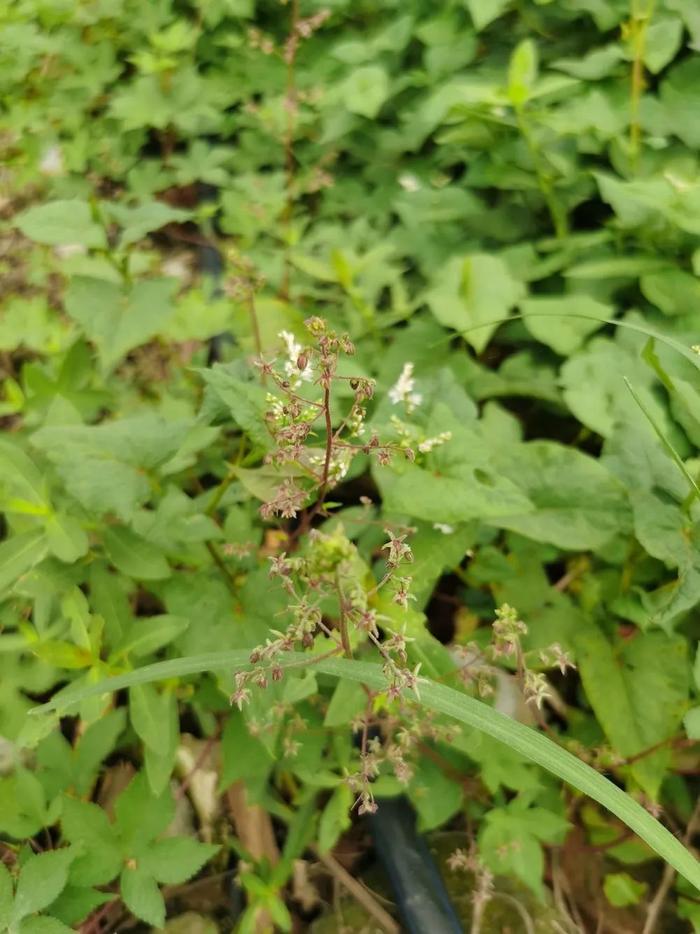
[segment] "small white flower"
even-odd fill
[[[398,379],[394,385],[390,389],[388,394],[391,402],[395,405],[403,402],[406,407],[406,412],[411,413],[422,401],[422,394],[415,392],[415,381],[413,375],[414,364],[410,362],[406,362]]]
[[[453,534],[455,530],[453,526],[445,523],[433,523],[433,528],[438,531],[445,535]]]
[[[62,151],[60,147],[54,144],[46,149],[43,154],[39,163],[39,171],[44,175],[51,177],[56,177],[65,174],[65,169]]]
[[[283,341],[286,347],[288,359],[284,365],[285,372],[290,379],[296,377],[308,382],[312,379],[312,370],[310,364],[307,364],[301,372],[298,367],[297,362],[302,352],[302,347],[297,341],[292,333],[283,329],[278,335]]]
[[[428,453],[436,447],[440,446],[450,440],[451,440],[452,434],[449,430],[431,438],[428,438],[418,444],[418,450],[422,453]]]
[[[420,190],[422,186],[418,178],[411,173],[403,173],[398,180],[401,187],[406,191],[410,193],[414,193]]]

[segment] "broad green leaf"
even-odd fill
[[[655,17],[646,27],[644,50],[644,64],[653,74],[657,74],[672,61],[681,46],[683,35],[683,24],[680,18],[673,16],[669,17]]]
[[[245,431],[254,443],[266,450],[270,445],[271,437],[264,416],[268,406],[265,390],[258,384],[240,379],[220,365],[215,365],[213,368],[199,371],[208,388],[215,393],[224,405],[229,408],[232,419]]]
[[[427,757],[422,757],[417,761],[413,776],[408,787],[408,795],[418,815],[418,828],[422,831],[431,830],[446,822],[458,812],[463,802],[463,789],[459,782],[448,776],[440,766]]]
[[[525,285],[513,277],[505,261],[499,257],[481,253],[476,253],[469,256],[452,258],[436,277],[436,282],[426,294],[426,300],[434,316],[443,325],[463,333],[466,339],[478,353],[484,349],[496,329],[498,319],[504,318],[525,294]]]
[[[161,550],[127,528],[115,526],[107,529],[103,536],[103,543],[107,556],[117,569],[126,575],[137,580],[159,580],[168,577],[171,571],[167,561]]]
[[[190,212],[179,209],[173,208],[161,201],[150,201],[131,207],[126,206],[117,202],[105,202],[103,208],[117,222],[121,229],[119,240],[120,249],[141,240],[149,233],[159,229],[170,223],[180,223],[190,218]]]
[[[49,245],[69,245],[76,244],[90,248],[104,249],[107,245],[104,229],[94,218],[89,203],[75,199],[55,201],[29,208],[15,219],[15,223],[24,235],[37,242]]]
[[[12,536],[0,544],[0,594],[7,590],[24,574],[41,561],[46,556],[48,549],[48,543],[43,531],[39,529]]]
[[[547,441],[534,441],[509,447],[496,454],[494,466],[500,476],[511,476],[531,505],[525,513],[489,517],[490,523],[519,533],[537,541],[548,542],[564,549],[594,549],[602,546],[616,534],[630,529],[631,513],[626,493],[619,481],[596,460],[575,449]]]
[[[73,277],[65,297],[66,312],[81,326],[87,338],[96,345],[103,369],[108,372],[132,349],[145,343],[157,334],[167,323],[173,312],[173,298],[177,280],[165,278],[144,279],[131,286],[121,286],[103,279],[84,277]]]
[[[374,120],[389,95],[390,91],[389,77],[385,69],[378,65],[367,65],[357,69],[349,75],[342,88],[342,100],[348,111]]]
[[[639,634],[627,644],[614,648],[597,628],[590,626],[575,636],[578,667],[588,699],[613,748],[623,757],[631,757],[671,737],[680,725],[688,695],[686,645],[685,640],[655,632]],[[639,759],[630,766],[632,776],[652,799],[656,798],[665,771],[669,763],[669,750],[662,749]]]
[[[118,645],[115,655],[120,656],[131,654],[138,657],[153,653],[171,642],[187,629],[189,625],[189,620],[179,616],[165,614],[152,617],[141,617],[134,619],[123,642]]]
[[[138,866],[134,868],[126,867],[122,872],[120,879],[120,891],[121,897],[127,907],[136,917],[159,929],[164,926],[165,918],[165,903],[157,883],[154,878]]]
[[[221,848],[217,845],[206,844],[187,837],[170,837],[153,844],[145,851],[140,860],[140,866],[162,884],[182,884],[196,874]]]
[[[146,777],[142,772],[135,776],[127,787],[120,795],[115,805],[116,828],[122,842],[122,846],[127,853],[138,857],[144,846],[164,832],[173,818],[175,807],[169,790],[158,796],[151,794]]]
[[[102,885],[111,882],[119,871],[122,861],[122,853],[114,830],[104,810],[98,805],[68,797],[64,797],[61,816],[61,827],[64,838],[73,844],[78,854],[70,869],[70,881],[72,885],[83,886]]]
[[[72,516],[61,513],[55,513],[47,518],[45,525],[46,536],[49,549],[54,556],[66,563],[74,563],[87,553],[89,546],[88,536],[79,521]]]
[[[425,679],[420,685],[421,704],[486,733],[526,759],[534,762],[603,805],[627,825],[659,855],[700,891],[700,866],[683,844],[655,819],[633,798],[593,769],[537,731],[499,713],[487,705],[456,690]],[[38,712],[48,709],[64,713],[85,698],[140,684],[207,671],[235,671],[249,666],[249,651],[244,650],[187,657],[154,664],[96,684],[67,690],[58,694],[47,704],[33,709]],[[335,658],[313,660],[314,667],[319,672],[365,684],[373,690],[382,690],[387,686],[380,664]],[[279,658],[282,666],[311,661],[311,656],[289,652]]]
[[[158,468],[169,460],[186,441],[192,426],[188,421],[169,421],[151,413],[93,426],[75,425],[42,428],[32,436],[31,443],[43,451],[56,468],[68,491],[90,512],[100,515],[111,512],[126,520],[131,518],[136,507],[147,501],[152,494],[147,472]]]
[[[46,481],[41,472],[23,450],[18,445],[7,440],[0,440],[0,496],[3,510],[12,511],[12,499],[21,499],[34,508],[38,515],[46,511],[48,504]]]
[[[32,855],[22,867],[18,879],[12,916],[14,922],[16,923],[28,915],[41,910],[48,906],[61,892],[67,883],[70,864],[74,855],[71,849],[60,849]]]
[[[222,767],[219,782],[222,791],[238,780],[243,779],[249,782],[253,780],[261,781],[265,779],[274,765],[274,759],[267,747],[258,739],[251,735],[242,714],[233,709],[225,725],[221,743]]]
[[[540,296],[527,298],[519,304],[526,327],[535,338],[563,356],[569,356],[579,348],[587,336],[600,328],[606,320],[614,316],[614,308],[596,300],[587,295],[574,293],[554,296]],[[600,319],[600,323],[596,323],[596,319]]]
[[[679,268],[673,268],[645,274],[640,280],[640,286],[646,298],[666,315],[679,315],[693,313],[700,305],[700,279]]]

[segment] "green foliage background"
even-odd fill
[[[356,342],[355,371],[378,380],[372,427],[386,428],[397,411],[386,394],[410,360],[422,400],[410,420],[418,440],[450,430],[453,439],[416,463],[371,469],[382,517],[414,524],[414,651],[444,675],[453,662],[424,624],[430,597],[441,577],[458,570],[457,642],[486,638],[495,606],[508,601],[529,625],[528,649],[561,643],[578,665],[560,736],[579,751],[608,747],[610,769],[635,795],[661,803],[677,826],[688,823],[697,794],[700,670],[693,666],[700,634],[697,477],[700,436],[700,384],[695,348],[700,330],[700,9],[694,0],[474,0],[281,4],[251,0],[9,0],[2,9],[0,146],[3,150],[0,309],[1,388],[0,503],[5,525],[0,550],[0,730],[9,754],[0,786],[0,831],[13,845],[49,827],[75,850],[72,864],[55,862],[56,898],[18,910],[23,874],[5,915],[0,874],[0,917],[26,934],[44,907],[59,925],[76,923],[104,899],[99,889],[121,872],[123,901],[141,918],[159,925],[164,908],[156,883],[193,875],[214,850],[171,847],[175,868],[164,876],[154,856],[129,869],[135,853],[120,815],[113,826],[89,802],[105,759],[118,752],[142,766],[125,795],[161,802],[153,834],[137,843],[146,853],[166,825],[182,713],[206,737],[224,716],[222,787],[242,777],[253,797],[291,827],[309,800],[323,846],[331,846],[348,822],[343,770],[352,755],[348,726],[357,712],[357,694],[310,675],[290,675],[275,696],[292,707],[286,719],[272,724],[265,696],[244,716],[227,714],[228,674],[131,687],[127,708],[86,699],[79,741],[70,744],[45,721],[27,721],[28,708],[70,679],[89,683],[163,657],[247,648],[264,640],[284,602],[256,553],[265,533],[257,509],[272,487],[260,401],[244,363],[256,349],[239,259],[253,263],[262,349],[277,352],[282,328],[301,336],[303,318],[319,313]],[[467,736],[440,754],[459,772],[480,777],[489,803],[465,799],[463,785],[428,759],[420,762],[408,792],[426,830],[465,812],[478,824],[482,856],[491,867],[542,892],[543,843],[560,843],[572,813],[556,782],[491,741]],[[226,257],[224,296],[193,265],[200,237],[217,237]],[[377,541],[349,498],[340,513],[368,563]],[[91,874],[80,860],[81,826],[101,835],[105,866]],[[284,926],[283,871],[255,895]],[[630,847],[612,855],[653,882],[649,850]],[[231,332],[226,366],[207,370],[207,340]],[[672,904],[698,930],[698,909],[681,885]],[[593,840],[614,839],[616,827],[590,815],[582,821]],[[293,17],[310,25],[285,63]],[[276,789],[291,772],[299,799],[282,804]],[[296,757],[284,757],[286,735],[303,740]],[[298,737],[294,710],[317,729]],[[367,483],[368,463],[358,463],[349,479]],[[327,713],[309,700],[336,691]],[[248,736],[245,718],[263,725],[261,739]]]

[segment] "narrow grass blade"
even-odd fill
[[[667,452],[674,461],[690,485],[696,496],[700,497],[700,488],[688,470],[681,457],[672,444],[665,436],[662,430],[655,420],[648,408],[637,393],[627,377],[623,377],[625,383],[628,389],[636,403],[649,422],[651,426]]]
[[[499,713],[485,704],[454,689],[425,680],[420,683],[420,703],[423,707],[442,713],[491,736],[589,796],[616,815],[682,876],[700,891],[700,864],[681,842],[624,791],[537,731]],[[70,688],[56,695],[49,703],[33,709],[32,713],[65,712],[84,699],[143,683],[215,670],[238,670],[249,667],[249,651],[242,650],[186,657],[158,663],[95,684]],[[380,691],[387,686],[380,664],[337,658],[319,658],[299,653],[290,653],[279,660],[284,667],[312,665],[320,672],[366,685]]]

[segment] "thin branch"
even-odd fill
[[[375,920],[387,934],[400,934],[401,928],[388,912],[380,905],[376,899],[359,881],[352,877],[342,865],[329,854],[317,853],[319,860],[333,876]]]

